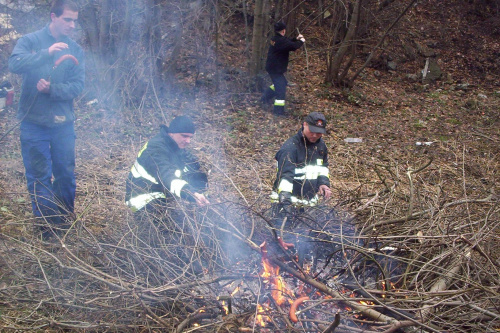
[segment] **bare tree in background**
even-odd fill
[[[343,86],[352,87],[356,79],[364,68],[368,66],[375,55],[390,32],[400,20],[416,2],[416,0],[411,0],[407,4],[395,18],[389,23],[387,28],[381,27],[382,33],[377,37],[372,37],[371,39],[379,39],[375,42],[371,42],[360,33],[360,27],[361,23],[369,21],[367,11],[371,9],[372,11],[371,15],[377,19],[382,21],[380,12],[386,7],[390,5],[393,1],[385,1],[377,5],[363,0],[353,0],[355,1],[336,2],[333,8],[334,13],[334,22],[337,22],[333,31],[332,43],[333,47],[329,53],[327,59],[327,71],[325,80],[336,86]],[[366,46],[372,44],[371,49],[365,61],[353,74],[349,76],[351,68],[357,55],[357,50],[362,42]],[[363,34],[369,33],[363,30]],[[373,32],[371,36],[377,36]]]
[[[114,102],[112,98],[115,95],[117,87],[114,83],[121,80],[126,73],[121,70],[124,66],[124,60],[127,53],[130,49],[133,13],[134,4],[132,0],[122,1],[112,1],[97,1],[85,3],[81,7],[79,18],[88,42],[88,47],[90,51],[87,56],[94,65],[96,73],[95,77],[99,79],[93,91],[104,93],[99,96],[102,100],[109,102]],[[108,89],[101,89],[104,87]]]
[[[264,65],[265,57],[264,58],[265,47],[267,44],[267,37],[266,33],[268,29],[268,18],[267,20],[269,5],[269,0],[255,0],[254,19],[253,29],[252,48],[252,57],[249,68],[251,69],[249,71],[252,76],[256,76],[263,69]]]
[[[334,47],[334,51],[331,52],[328,57],[326,81],[331,82],[335,85],[340,85],[346,76],[356,54],[356,46],[357,30],[361,15],[361,5],[363,0],[356,0],[352,3],[338,3],[335,7],[335,14],[338,20],[338,24],[336,26],[334,31],[333,44],[338,40],[340,40],[338,47]],[[347,65],[342,66],[346,57],[351,57],[347,61]],[[344,30],[344,25],[347,26],[347,31]]]

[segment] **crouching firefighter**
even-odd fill
[[[308,207],[313,207],[319,204],[319,196],[323,196],[326,201],[331,195],[329,176],[327,147],[322,137],[326,132],[326,120],[323,114],[318,112],[311,112],[304,120],[302,126],[298,133],[285,142],[275,156],[277,163],[277,174],[271,197],[275,222],[277,228],[281,227],[281,221],[286,217],[293,217],[295,213],[302,212]]]
[[[159,133],[147,142],[140,151],[136,160],[130,171],[126,184],[126,204],[136,213],[156,214],[157,213],[164,214],[167,207],[167,202],[177,199],[182,199],[195,203],[199,206],[204,206],[210,203],[202,192],[207,188],[208,183],[206,174],[202,172],[198,161],[187,149],[195,132],[195,124],[186,116],[180,116],[172,120],[169,127],[161,124]]]

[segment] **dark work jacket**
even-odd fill
[[[330,187],[328,167],[328,156],[326,144],[322,138],[314,143],[309,142],[303,135],[302,129],[297,134],[290,138],[285,142],[277,153],[275,157],[277,161],[277,174],[273,189],[277,194],[283,191],[287,191],[287,185],[293,184],[292,195],[300,199],[312,199],[318,191],[321,185],[326,185]]]
[[[9,70],[14,73],[23,75],[22,90],[19,103],[18,118],[40,125],[51,127],[71,122],[75,120],[73,101],[82,91],[84,87],[85,75],[84,53],[81,47],[74,41],[66,36],[57,41],[50,33],[49,24],[42,29],[26,35],[19,39],[8,61]],[[52,57],[48,52],[48,48],[56,42],[65,42],[70,48],[55,53]],[[39,93],[36,87],[38,81],[43,78],[50,81],[50,93]],[[64,54],[71,54],[79,61],[78,66],[71,60],[64,60],[54,70],[54,64]]]
[[[301,47],[304,43],[302,41],[294,39],[290,39],[277,33],[271,40],[266,62],[266,71],[271,74],[284,74],[287,70],[289,59],[289,52],[294,51]]]
[[[171,198],[173,197],[185,199],[194,202],[193,193],[205,190],[207,186],[207,175],[201,171],[200,165],[196,158],[185,149],[180,149],[177,144],[169,135],[167,126],[161,125],[160,132],[147,142],[141,150],[128,176],[126,187],[126,200],[128,205],[134,210],[138,210],[142,208],[151,201],[157,198]],[[150,200],[141,204],[133,204],[137,201],[131,200],[145,194],[156,194]],[[163,196],[159,197],[160,192]]]

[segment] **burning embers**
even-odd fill
[[[239,331],[254,330],[258,327],[258,332],[273,332],[290,329],[306,332],[332,332],[336,327],[339,331],[374,330],[384,327],[379,325],[398,325],[401,317],[396,319],[394,314],[387,315],[384,295],[392,299],[395,293],[387,290],[393,288],[391,278],[399,276],[397,261],[390,262],[391,254],[387,254],[377,247],[371,250],[369,244],[361,244],[360,239],[345,229],[323,232],[312,229],[303,230],[296,229],[286,235],[288,243],[279,238],[272,242],[263,243],[252,247],[261,254],[255,257],[254,265],[248,265],[248,261],[240,264],[246,269],[253,267],[253,272],[242,278],[225,285],[226,297],[219,297],[220,307],[225,321],[231,321],[235,316],[243,315]],[[384,283],[392,285],[387,289]]]
[[[271,310],[271,303],[282,310],[289,306],[288,319],[294,323],[300,322],[297,316],[298,307],[311,298],[305,292],[315,292],[310,288],[306,288],[306,285],[298,280],[294,289],[286,283],[284,276],[280,275],[280,267],[272,264],[268,257],[267,243],[265,242],[260,245],[262,260],[262,271],[260,275],[263,279],[265,289],[270,291],[270,297],[262,304],[258,304],[258,310],[255,318],[257,323],[262,327],[266,327],[267,323],[271,322],[271,317],[265,314]],[[286,243],[279,237],[278,242],[285,251],[295,247],[293,243]]]
[[[285,326],[299,328],[303,330],[312,332],[332,330],[340,324],[341,316],[343,326],[357,327],[361,329],[365,328],[368,322],[373,323],[373,316],[378,316],[377,307],[369,295],[364,295],[356,284],[342,284],[354,272],[345,268],[346,263],[351,266],[357,260],[352,251],[347,253],[343,250],[338,251],[332,248],[330,243],[324,246],[335,253],[335,257],[327,256],[320,259],[313,254],[301,255],[304,259],[299,263],[299,254],[294,250],[303,248],[300,239],[297,247],[278,238],[277,242],[282,250],[283,255],[279,256],[268,248],[268,244],[264,241],[260,246],[262,261],[262,270],[260,274],[266,293],[257,306],[257,310],[254,317],[255,323],[270,332]],[[392,319],[384,315],[384,321],[388,322]],[[377,277],[372,275],[371,280],[376,281]],[[383,292],[386,288],[380,285]],[[330,264],[330,269],[325,269]],[[361,292],[353,291],[355,289]]]

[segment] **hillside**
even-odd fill
[[[421,319],[423,331],[494,332],[500,328],[498,287],[499,283],[499,238],[500,44],[499,5],[492,1],[443,2],[427,0],[418,3],[393,31],[372,65],[365,69],[351,90],[324,83],[326,69],[324,27],[310,25],[304,33],[308,47],[293,54],[287,78],[295,84],[288,89],[290,116],[277,118],[259,103],[260,93],[246,89],[245,51],[240,28],[244,22],[242,16],[231,17],[221,33],[220,66],[229,74],[218,92],[210,83],[200,85],[191,68],[177,68],[177,92],[162,100],[161,114],[144,103],[144,107],[115,109],[98,102],[88,104],[86,96],[77,101],[77,219],[72,231],[57,244],[46,244],[33,237],[31,209],[26,189],[17,127],[1,142],[0,199],[0,272],[0,323],[9,329],[60,331],[161,331],[167,327],[181,331],[223,332],[272,331],[279,328],[308,332],[324,331],[334,320],[332,307],[309,313],[310,324],[292,324],[287,318],[288,305],[281,307],[270,301],[268,309],[259,308],[261,300],[272,297],[257,275],[261,269],[260,244],[273,238],[265,220],[269,211],[268,198],[275,172],[274,155],[284,141],[299,130],[302,117],[314,110],[326,113],[329,133],[324,138],[329,148],[332,200],[325,205],[328,215],[335,210],[334,231],[321,229],[325,234],[308,237],[324,246],[324,252],[338,253],[340,244],[347,259],[342,269],[352,266],[362,272],[353,279],[359,282],[366,277],[358,258],[371,256],[366,248],[390,246],[398,249],[379,261],[391,258],[409,270],[395,277],[385,306],[412,315],[410,320],[380,306],[388,289],[367,279],[352,297],[372,299],[376,310],[396,318],[398,323],[373,324],[370,316],[358,318],[358,312],[344,308],[334,310],[342,314],[339,331],[387,332],[404,328]],[[205,241],[204,256],[210,257],[203,274],[189,274],[190,262],[181,273],[169,267],[177,263],[160,250],[157,226],[137,225],[124,203],[125,179],[140,147],[157,131],[158,125],[181,113],[191,115],[198,127],[192,148],[209,171],[211,208],[204,210],[185,208],[196,217],[186,220],[186,227]],[[438,80],[427,84],[413,78],[425,67],[425,51],[433,54],[444,75]],[[233,299],[234,315],[222,316],[218,296],[229,294],[239,285],[243,288]],[[2,135],[15,126],[15,109],[11,106],[0,113],[0,131]],[[271,318],[263,329],[255,326],[257,310]],[[346,229],[344,235],[365,243],[341,243],[337,224]],[[333,296],[314,285],[320,296],[311,292],[311,298],[324,300]],[[289,263],[290,255],[279,254],[274,264]],[[21,78],[2,72],[10,78],[18,93]],[[290,288],[300,296],[300,278],[296,277]],[[296,268],[281,267],[289,281]],[[397,60],[395,71],[386,67],[387,58]],[[347,143],[345,138],[362,138],[361,143]],[[190,247],[187,235],[178,243]],[[356,59],[359,66],[364,60],[365,52]],[[6,51],[2,47],[0,59],[6,59]],[[331,286],[331,280],[325,279],[318,282]],[[297,238],[305,237],[300,228]]]

